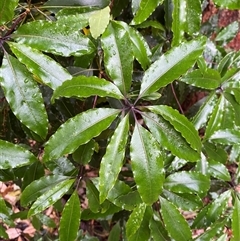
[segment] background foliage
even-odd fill
[[[201,21],[203,9],[208,5],[208,1],[175,0],[89,1],[79,0],[19,1],[2,0],[0,4],[1,45],[0,92],[1,129],[0,152],[0,178],[2,186],[0,200],[0,235],[2,239],[8,240],[14,227],[20,229],[18,236],[30,240],[139,240],[175,240],[179,241],[194,240],[240,240],[239,224],[240,220],[239,172],[240,140],[240,52],[230,50],[228,44],[239,31],[239,24],[236,20],[224,28],[218,28],[213,15],[208,21]],[[217,7],[234,10],[240,9],[239,0],[214,0]],[[27,218],[36,230],[30,235],[19,226]],[[15,196],[15,202],[10,202],[9,195]]]

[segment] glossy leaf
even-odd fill
[[[0,199],[0,217],[1,223],[3,222],[9,226],[13,226],[14,224],[13,220],[11,218],[12,213],[13,213],[11,209],[7,206],[5,200],[2,198],[5,198],[1,196]]]
[[[202,194],[207,192],[210,186],[210,181],[209,177],[200,173],[196,172],[189,172],[184,171],[180,172],[177,172],[169,175],[166,179],[164,183],[164,188],[169,190],[170,191],[178,193],[191,193],[189,194],[195,193]]]
[[[13,52],[18,58],[19,61],[25,65],[29,71],[40,79],[40,82],[42,82],[50,87],[50,88],[55,89],[59,86],[66,80],[68,80],[72,78],[72,77],[62,66],[46,55],[42,54],[41,52],[26,45],[17,43],[9,43],[10,47]]]
[[[140,23],[145,21],[152,13],[156,8],[157,6],[163,2],[163,0],[150,0],[152,1],[146,0],[141,0],[140,5],[134,17],[134,18],[130,24],[137,25],[135,24],[140,24]]]
[[[95,50],[95,46],[89,39],[89,38],[82,34],[78,31],[69,31],[68,26],[63,26],[58,24],[58,22],[53,22],[45,21],[39,20],[41,21],[35,21],[27,23],[21,26],[12,36],[17,42],[22,44],[26,44],[41,51],[47,52],[59,55],[65,56],[69,56],[73,55],[76,56],[80,56],[91,53]]]
[[[215,89],[219,87],[220,86],[221,78],[219,72],[213,69],[206,69],[204,73],[200,70],[195,70],[183,76],[184,77],[180,79],[181,81],[194,86],[206,89]]]
[[[193,40],[189,42],[182,44],[177,47],[173,47],[170,51],[163,55],[149,67],[149,68],[145,73],[142,81],[139,98],[140,98],[149,94],[155,92],[160,88],[165,86],[181,76],[183,74],[193,65],[198,57],[202,52],[205,42],[205,38],[198,38],[197,40]]]
[[[32,75],[27,71],[26,67],[13,57],[9,55],[5,55],[0,72],[0,79],[1,85],[4,90],[5,96],[12,110],[16,116],[24,125],[44,139],[46,137],[47,133],[48,124],[46,111],[44,106],[42,97],[37,84],[33,79]]]
[[[80,97],[80,98],[84,97],[84,98],[97,95],[103,97],[110,97],[114,98],[119,99],[123,98],[122,94],[116,86],[110,82],[104,79],[102,79],[92,76],[93,77],[88,77],[81,75],[80,76],[74,77],[70,80],[66,81],[59,87],[55,90],[53,96],[52,95],[52,100],[58,99],[60,97]]]
[[[95,185],[89,180],[86,182],[87,192],[88,204],[91,211],[95,213],[97,213],[101,211],[101,206],[99,200],[99,192]]]
[[[123,162],[125,155],[125,151],[128,138],[129,124],[129,115],[126,115],[121,121],[115,131],[107,147],[106,152],[101,162],[99,174],[99,183],[100,199],[100,203],[102,203],[107,197],[109,192],[113,187],[118,177],[118,175],[121,170],[123,163]]]
[[[65,180],[61,182],[54,186],[46,192],[39,197],[33,204],[30,209],[28,213],[28,217],[33,216],[43,211],[47,208],[52,205],[57,201],[65,194],[67,193],[70,188],[73,184],[75,180],[76,179],[68,179],[70,180]]]
[[[226,145],[240,143],[240,130],[229,129],[225,129],[223,130],[219,130],[214,133],[209,139],[214,142],[221,144],[225,144]]]
[[[240,219],[240,201],[238,197],[236,197],[235,200],[234,207],[232,215],[232,226],[233,236],[232,241],[236,241],[240,240],[240,231],[239,227]]]
[[[45,145],[45,151],[43,159],[44,161],[48,161],[52,159],[56,159],[60,157],[65,154],[72,153],[81,145],[86,143],[93,138],[97,136],[110,125],[117,116],[119,112],[119,110],[107,108],[100,108],[98,109],[92,109],[88,111],[81,113],[70,119],[60,127]]]
[[[200,157],[199,153],[193,150],[180,133],[174,129],[172,125],[161,116],[153,113],[144,113],[143,118],[146,123],[147,126],[150,130],[152,134],[159,143],[162,146],[168,150],[169,150],[175,155],[186,160],[193,161],[193,162],[197,161]]]
[[[1,0],[0,5],[0,26],[9,21],[13,19],[14,13],[14,9],[17,7],[19,0],[14,0],[10,1],[6,0]]]
[[[168,230],[169,235],[171,238],[179,241],[183,241],[190,240],[192,236],[191,233],[190,229],[186,221],[179,211],[172,203],[161,197],[160,198],[161,210],[160,210],[167,232]]]
[[[104,52],[104,61],[107,72],[110,77],[115,85],[120,89],[123,94],[125,94],[129,91],[131,84],[132,79],[133,63],[133,55],[131,49],[126,50],[126,46],[131,47],[131,41],[128,33],[120,24],[113,20],[108,26],[106,30],[103,34],[101,39],[102,45]]]
[[[100,10],[96,11],[92,14],[91,15],[89,19],[90,32],[91,32],[93,38],[97,39],[105,30],[109,22],[110,18],[110,10],[109,6],[106,7]]]
[[[157,221],[152,218],[150,221],[149,228],[150,226],[151,234],[154,240],[163,241],[170,241],[170,238],[169,238],[166,230],[162,223],[159,221]]]
[[[15,168],[23,166],[29,165],[37,161],[37,159],[32,153],[20,146],[3,140],[0,140],[0,169],[8,169]]]
[[[182,115],[176,110],[168,106],[164,105],[161,105],[157,106],[151,106],[147,108],[156,114],[160,115],[166,120],[172,124],[172,125],[176,130],[177,131],[181,133],[181,134],[194,150],[197,150],[199,153],[201,149],[201,141],[199,137],[198,133],[190,121],[183,115]]]
[[[157,200],[158,197],[161,192],[164,179],[163,157],[163,153],[161,151],[161,147],[151,134],[139,124],[136,124],[132,137],[130,146],[131,152],[130,150],[132,168],[134,176],[137,186],[139,192],[142,199],[145,203],[150,205]]]
[[[80,222],[80,217],[81,213],[80,206],[81,206],[80,201],[78,195],[76,191],[75,190],[65,205],[60,221],[59,232],[59,240],[62,241],[67,241],[65,240],[71,241],[75,241],[78,233]]]
[[[209,162],[209,174],[214,177],[221,180],[226,181],[230,181],[231,179],[229,172],[225,165],[216,161],[210,159],[208,162]]]
[[[36,180],[30,183],[24,190],[21,195],[21,197],[20,201],[22,206],[24,207],[36,200],[39,197],[55,186],[64,181],[69,179],[71,177],[56,175],[52,175],[54,176],[44,176],[38,180]]]
[[[239,25],[238,21],[235,21],[231,23],[220,31],[217,35],[215,39],[215,41],[222,41],[224,42],[229,41],[233,38],[235,37],[239,30]],[[240,8],[240,3],[239,6]]]
[[[49,6],[55,6],[63,8],[63,6],[77,6],[78,8],[82,6],[86,6],[103,8],[109,5],[110,0],[66,0],[50,0],[44,5]]]

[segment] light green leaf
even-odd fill
[[[219,130],[215,132],[214,133],[214,134],[210,136],[209,140],[214,142],[217,143],[221,144],[228,145],[232,144],[233,145],[237,143],[240,143],[240,130],[229,129],[225,129],[223,130]]]
[[[4,240],[8,240],[9,237],[7,233],[6,232],[5,228],[1,225],[0,226],[0,237],[4,239]]]
[[[220,74],[217,70],[211,69],[206,69],[203,73],[202,71],[198,69],[199,70],[195,70],[183,76],[180,80],[181,81],[191,85],[199,87],[204,89],[208,89],[210,90],[215,89],[219,87],[221,83],[221,78]]]
[[[47,114],[44,106],[42,97],[37,84],[33,79],[31,75],[27,70],[26,67],[13,57],[7,54],[3,60],[2,66],[0,70],[0,83],[4,90],[5,96],[13,112],[20,121],[31,130],[37,134],[43,139],[46,137],[48,125]]]
[[[141,0],[140,5],[134,17],[134,18],[130,24],[135,25],[145,21],[152,13],[156,8],[157,6],[163,2],[163,0]]]
[[[177,131],[181,133],[181,134],[190,145],[193,149],[199,152],[201,151],[201,141],[198,134],[197,130],[196,130],[191,122],[183,115],[182,115],[176,110],[171,107],[164,105],[160,105],[158,106],[149,106],[148,109],[157,114],[160,115],[166,120],[171,123],[176,130]]]
[[[168,150],[169,150],[175,155],[183,159],[194,162],[200,159],[200,155],[197,151],[193,150],[183,137],[180,132],[176,131],[172,125],[161,116],[150,112],[148,113],[144,113],[143,118],[147,126],[151,132],[152,134],[159,143],[162,146]]]
[[[150,205],[156,201],[161,192],[164,179],[163,157],[163,153],[161,151],[161,147],[151,134],[139,124],[136,124],[132,137],[131,141],[130,150],[132,168],[134,176],[137,186],[139,192],[142,199],[145,203]]]
[[[214,160],[211,160],[211,159],[207,162],[209,163],[208,172],[210,175],[218,179],[225,181],[230,181],[231,179],[230,175],[228,171],[228,170],[225,165],[221,163]]]
[[[131,86],[132,79],[133,63],[133,55],[131,49],[131,41],[128,32],[124,29],[122,25],[115,21],[112,21],[108,26],[106,30],[103,34],[101,39],[102,45],[104,52],[104,61],[106,70],[113,82],[121,91],[124,95],[128,92]],[[128,51],[125,51],[127,47]]]
[[[190,172],[182,171],[180,172],[174,173],[169,175],[166,179],[164,183],[164,188],[169,190],[170,191],[178,193],[188,193],[192,194],[194,193],[203,194],[207,192],[210,186],[210,178],[207,176],[197,172]]]
[[[19,0],[10,0],[12,1],[6,0],[1,0],[0,3],[0,26],[9,21],[13,19],[14,15],[14,9],[17,7]]]
[[[101,162],[99,174],[99,185],[100,199],[100,203],[102,203],[107,197],[109,192],[113,187],[118,177],[118,175],[121,169],[123,164],[123,160],[125,156],[125,151],[128,138],[129,124],[129,115],[126,115],[121,121],[115,131],[107,147],[106,152]]]
[[[234,207],[232,215],[232,225],[233,237],[232,241],[236,241],[240,240],[240,231],[239,227],[240,219],[240,201],[238,197],[236,197],[235,200]]]
[[[52,175],[54,176],[44,176],[38,180],[36,180],[30,183],[24,190],[21,195],[21,200],[20,198],[21,204],[24,208],[26,206],[37,199],[37,198],[45,193],[55,186],[64,181],[69,179],[71,177],[56,175]]]
[[[107,108],[100,108],[98,109],[92,109],[85,112],[81,113],[70,119],[60,127],[45,145],[45,151],[43,159],[44,161],[48,161],[52,159],[56,159],[60,157],[65,154],[72,153],[81,145],[89,142],[92,138],[97,136],[110,125],[117,116],[120,110],[113,109]]]
[[[70,31],[69,26],[63,26],[58,24],[58,22],[53,22],[45,21],[39,20],[41,21],[35,21],[27,23],[21,26],[12,36],[17,42],[22,44],[26,44],[41,51],[47,52],[59,55],[65,56],[69,56],[73,55],[76,56],[80,56],[91,53],[95,51],[95,47],[93,43],[89,39],[89,38],[82,34],[78,31]]]
[[[161,197],[160,196],[160,201],[161,209],[160,211],[167,231],[168,231],[170,237],[178,241],[182,241],[191,240],[192,235],[189,227],[186,221],[179,211],[172,203]]]
[[[80,76],[74,77],[70,80],[66,81],[59,87],[55,90],[53,96],[52,95],[52,100],[58,99],[60,97],[80,97],[80,98],[93,96],[97,95],[103,97],[110,97],[118,99],[122,99],[124,97],[123,96],[117,87],[109,81],[92,76],[93,77],[88,77],[81,75]]]
[[[37,161],[37,158],[30,152],[22,147],[18,146],[20,145],[15,145],[12,143],[2,140],[0,140],[0,169],[7,169],[19,167],[29,165]]]
[[[33,204],[30,209],[28,213],[28,217],[34,216],[35,215],[43,211],[47,208],[52,205],[57,201],[65,194],[66,194],[75,181],[75,179],[68,179],[70,180],[65,180],[55,185],[50,189],[39,197]]]
[[[89,19],[90,32],[91,32],[93,38],[97,39],[105,30],[108,24],[109,24],[110,18],[110,10],[109,6],[106,7],[100,10],[96,11],[92,14],[91,15]]]
[[[235,37],[239,30],[239,22],[237,21],[235,21],[233,22],[227,26],[222,29],[217,35],[215,39],[215,41],[222,41],[224,42],[229,41]],[[239,6],[240,8],[240,3]]]
[[[62,241],[67,241],[65,240],[71,241],[75,241],[77,237],[78,232],[80,223],[80,217],[81,213],[80,206],[81,206],[77,191],[74,191],[73,193],[65,205],[64,209],[61,216],[59,230],[59,240]]]
[[[150,226],[151,234],[154,240],[161,241],[170,241],[170,237],[169,239],[166,229],[160,221],[157,221],[152,218],[150,221],[149,228]]]
[[[165,54],[161,56],[158,60],[153,63],[145,73],[142,81],[139,98],[140,98],[149,94],[155,92],[160,88],[165,86],[181,76],[183,74],[194,64],[196,60],[201,54],[203,50],[203,47],[205,43],[205,38],[199,38],[186,43],[182,43],[179,47],[174,47],[169,51]]]
[[[13,52],[17,57],[19,61],[25,65],[26,65],[27,69],[36,76],[45,84],[49,86],[50,88],[55,89],[59,86],[66,80],[68,80],[72,78],[72,77],[62,66],[52,59],[46,55],[42,54],[41,52],[26,45],[17,43],[13,43],[8,43]]]

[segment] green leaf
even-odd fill
[[[101,39],[102,47],[104,51],[104,63],[108,74],[112,80],[115,85],[120,89],[123,94],[126,94],[129,90],[131,86],[133,66],[133,55],[130,47],[131,45],[131,41],[128,32],[124,29],[122,25],[115,21],[112,21],[108,26],[106,30],[103,34]],[[128,48],[128,51],[125,49]]]
[[[236,241],[240,240],[240,231],[239,227],[240,219],[240,201],[238,197],[236,197],[235,200],[234,207],[232,215],[232,226],[233,236],[232,241]]]
[[[144,113],[143,118],[152,134],[158,141],[160,145],[169,150],[175,155],[186,160],[192,161],[194,162],[200,159],[200,154],[193,150],[180,133],[174,129],[172,125],[161,116],[150,112],[148,113]]]
[[[0,70],[0,79],[1,85],[4,90],[5,96],[12,110],[18,119],[26,126],[31,130],[40,136],[44,139],[46,137],[47,133],[48,124],[46,111],[44,107],[43,100],[37,84],[33,79],[31,75],[27,70],[26,67],[13,57],[7,54],[3,60],[2,66]]]
[[[228,171],[228,170],[225,165],[214,160],[211,160],[211,159],[207,162],[209,163],[208,172],[210,175],[218,179],[225,181],[230,181],[231,179],[230,175]]]
[[[0,237],[6,240],[8,240],[9,237],[7,233],[6,232],[5,228],[1,225],[0,226]]]
[[[137,186],[139,192],[142,199],[145,203],[150,205],[156,201],[158,197],[161,192],[164,179],[163,156],[160,145],[158,143],[150,133],[139,124],[136,124],[132,137],[131,141],[130,150],[132,168],[134,176]]]
[[[14,15],[14,11],[17,6],[19,1],[17,0],[7,1],[9,0],[1,0],[0,5],[0,26],[9,21],[13,19]]]
[[[17,43],[8,43],[11,48],[11,49],[16,56],[17,56],[19,61],[25,65],[26,65],[27,69],[36,76],[45,84],[49,86],[50,88],[55,89],[59,86],[66,80],[68,80],[72,78],[72,77],[62,66],[46,55],[42,54],[41,52],[26,45]]]
[[[109,24],[110,18],[110,10],[109,6],[106,7],[100,10],[96,11],[92,14],[91,15],[89,19],[90,32],[91,32],[93,38],[97,39],[105,30],[108,24]]]
[[[177,47],[174,47],[169,51],[165,54],[161,56],[158,60],[153,63],[145,73],[142,81],[139,98],[140,98],[149,94],[155,92],[160,88],[165,86],[181,76],[183,74],[194,64],[197,58],[201,55],[205,42],[205,38],[200,38],[184,43]]]
[[[157,114],[160,115],[166,120],[171,123],[176,131],[180,132],[181,134],[190,145],[193,149],[199,152],[201,151],[201,141],[198,134],[197,130],[196,130],[191,122],[183,115],[182,115],[176,110],[171,107],[164,105],[160,105],[158,106],[151,106],[147,107],[148,109]]]
[[[59,239],[60,241],[64,241],[68,240],[69,241],[75,241],[77,237],[78,232],[80,223],[80,217],[81,213],[80,206],[81,206],[77,191],[74,191],[73,193],[65,205],[60,221],[59,232]]]
[[[150,221],[149,228],[150,226],[151,234],[154,240],[163,241],[170,241],[170,238],[169,238],[166,230],[162,223],[159,221],[157,221],[152,218]]]
[[[25,207],[26,206],[37,199],[38,197],[42,195],[55,186],[64,181],[69,179],[71,177],[56,175],[52,175],[54,176],[44,176],[38,180],[36,180],[30,183],[24,190],[21,195],[20,203],[21,201],[21,206]]]
[[[81,145],[86,143],[93,138],[97,136],[111,124],[118,114],[119,110],[107,108],[100,108],[98,109],[91,109],[85,112],[81,113],[70,119],[60,127],[45,145],[45,151],[43,159],[45,161],[58,158],[65,154],[72,153]]]
[[[231,23],[227,26],[222,29],[217,35],[215,39],[215,41],[222,41],[224,42],[229,41],[235,37],[239,30],[239,25],[238,21],[235,21]],[[239,6],[240,8],[240,3]]]
[[[172,22],[172,28],[173,36],[172,45],[175,46],[179,45],[182,42],[184,34],[186,19],[186,13],[187,15],[186,8],[186,0],[173,0],[172,3],[173,3]]]
[[[230,68],[233,68],[235,62],[235,58],[236,58],[239,56],[235,53],[237,52],[230,52],[224,56],[219,63],[217,68],[221,75],[222,76],[223,76],[228,72]]]
[[[95,213],[99,213],[101,210],[101,206],[99,200],[99,192],[95,185],[91,182],[93,181],[87,180],[86,182],[87,192],[88,204],[91,211]]]
[[[171,174],[167,177],[164,183],[164,188],[169,190],[170,191],[178,193],[188,193],[192,194],[194,193],[203,194],[207,192],[210,186],[210,181],[209,177],[198,172],[182,171],[183,172],[179,172]]]
[[[228,145],[232,144],[233,145],[237,143],[240,143],[240,130],[229,129],[225,129],[223,130],[219,130],[215,132],[212,136],[210,136],[209,140],[219,144]]]
[[[113,227],[111,230],[111,232],[109,234],[108,241],[115,241],[120,239],[121,233],[121,228],[119,222],[117,222]]]
[[[15,168],[23,166],[29,165],[37,161],[37,158],[30,152],[22,147],[18,146],[20,145],[15,145],[12,143],[1,140],[0,141],[0,169],[8,169]]]
[[[0,197],[0,219],[1,223],[3,222],[9,226],[14,226],[14,223],[12,219],[11,218],[12,213],[13,213],[11,209],[12,208],[7,207],[6,203],[5,202],[5,201],[1,195]]]
[[[47,208],[52,205],[57,201],[65,194],[66,194],[75,181],[75,179],[68,179],[70,180],[65,180],[55,185],[39,197],[33,204],[30,209],[28,213],[28,217],[34,216],[35,215],[43,211]]]
[[[91,53],[95,51],[95,47],[93,43],[89,39],[89,38],[82,34],[78,31],[70,31],[68,26],[59,25],[58,22],[53,22],[38,20],[40,21],[35,21],[27,23],[18,28],[18,29],[12,36],[17,42],[22,44],[26,44],[41,51],[47,52],[59,55],[65,56],[69,56],[73,55],[76,56],[80,56]]]
[[[140,5],[134,17],[134,18],[130,24],[134,25],[139,24],[145,21],[152,13],[157,7],[157,6],[163,2],[163,0],[141,0]]]
[[[109,5],[109,0],[75,0],[48,0],[47,3],[44,4],[47,6],[55,6],[61,8],[63,8],[63,6],[69,6],[73,7],[76,6],[77,8],[81,8],[81,6],[87,7],[86,6],[103,8]]]
[[[198,69],[199,70],[195,70],[185,75],[180,79],[181,81],[191,85],[199,87],[204,89],[208,89],[210,90],[215,89],[220,86],[221,81],[221,77],[219,72],[217,70],[211,69],[206,69],[205,72],[202,72],[202,71]]]
[[[123,163],[123,162],[125,155],[125,151],[128,138],[129,124],[129,115],[126,115],[121,121],[115,131],[107,147],[106,152],[101,162],[99,174],[99,185],[100,199],[100,203],[102,203],[107,197],[109,192],[113,187],[118,177],[118,175],[121,170]]]
[[[168,232],[170,237],[176,240],[181,241],[191,240],[192,235],[189,227],[186,221],[179,211],[172,203],[161,197],[160,198],[161,210],[160,210],[166,229]]]
[[[75,77],[74,77],[70,80],[66,81],[59,87],[55,90],[53,96],[52,95],[52,100],[58,99],[60,97],[80,97],[80,98],[84,97],[88,97],[97,95],[102,97],[106,97],[106,96],[118,99],[122,99],[124,97],[123,96],[117,87],[109,81],[95,77],[94,76],[90,77],[82,76],[83,75]]]

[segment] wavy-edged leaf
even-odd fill
[[[144,113],[143,118],[145,122],[152,134],[155,138],[160,144],[162,146],[168,150],[169,150],[175,155],[181,158],[186,160],[195,162],[195,161],[199,160],[200,156],[201,155],[190,147],[190,146],[179,132],[174,129],[172,125],[161,116],[150,112],[148,113]]]
[[[110,20],[110,10],[109,6],[106,7],[100,10],[96,11],[93,13],[91,15],[89,19],[90,32],[91,32],[93,38],[97,39],[105,30]]]
[[[45,151],[43,159],[45,161],[58,158],[65,154],[71,153],[75,151],[79,146],[88,142],[94,137],[98,136],[102,131],[109,127],[109,126],[117,116],[121,110],[106,108],[100,108],[98,109],[92,109],[85,112],[81,113],[70,119],[62,125],[48,141],[45,146]]]
[[[33,216],[43,211],[47,208],[52,205],[57,201],[65,194],[66,194],[75,181],[75,179],[69,179],[67,180],[61,181],[61,182],[55,185],[46,192],[39,197],[33,204],[30,209],[28,213],[28,217]]]
[[[10,45],[11,49],[16,56],[17,56],[19,61],[25,65],[26,65],[27,69],[36,76],[45,84],[49,86],[50,88],[55,89],[59,86],[66,80],[68,80],[72,78],[72,77],[62,66],[52,59],[46,55],[42,54],[41,52],[26,45],[17,43],[9,43],[11,42],[7,43]]]
[[[78,31],[70,31],[69,27],[58,24],[58,22],[52,22],[40,20],[39,21],[35,21],[27,23],[18,28],[18,29],[12,36],[17,42],[22,44],[26,44],[41,51],[47,52],[59,55],[65,56],[69,56],[73,55],[76,56],[80,56],[91,53],[95,50],[95,45],[91,42],[89,38],[82,34]]]
[[[240,240],[240,231],[239,227],[240,219],[240,201],[238,197],[236,197],[235,200],[234,207],[232,215],[232,226],[233,236],[232,241],[236,241]]]
[[[182,171],[180,172],[174,173],[169,175],[166,179],[164,183],[164,188],[169,190],[170,191],[178,193],[188,193],[192,194],[195,193],[202,194],[207,192],[210,186],[210,177],[197,172],[190,172]]]
[[[194,64],[196,60],[201,54],[203,50],[203,47],[205,43],[205,38],[198,38],[198,39],[183,43],[180,46],[174,47],[168,52],[160,57],[160,58],[151,65],[145,73],[142,81],[139,98],[140,98],[149,94],[155,92],[160,88],[165,86],[181,76],[183,74]]]
[[[209,164],[208,171],[210,175],[218,179],[225,181],[230,181],[231,179],[229,172],[225,165],[221,163],[214,160],[211,160],[211,158],[208,162]]]
[[[147,204],[151,204],[156,201],[158,197],[161,192],[164,179],[163,156],[160,145],[158,143],[151,133],[149,132],[139,124],[136,124],[132,137],[130,146],[131,152],[130,150],[132,168],[134,176],[137,186],[138,190],[143,201]]]
[[[172,125],[176,130],[177,131],[181,133],[181,134],[190,145],[193,149],[199,152],[201,151],[201,141],[198,134],[197,130],[196,130],[191,122],[183,115],[182,115],[176,110],[171,107],[164,105],[160,105],[158,106],[151,106],[147,107],[148,109],[157,114],[160,115],[166,120],[172,124]]]
[[[75,241],[77,237],[78,231],[79,229],[81,212],[80,207],[81,206],[77,191],[74,191],[73,193],[65,205],[61,216],[59,228],[59,240],[62,241],[67,241],[65,240],[71,241]]]
[[[19,0],[11,0],[13,1],[5,0],[1,0],[0,3],[0,26],[9,21],[13,19],[14,15],[14,9],[17,7]]]
[[[240,130],[230,129],[226,129],[222,130],[215,131],[214,134],[210,136],[209,140],[213,142],[221,144],[228,145],[232,144],[233,145],[237,143],[240,143]]]
[[[0,70],[0,83],[4,90],[5,96],[13,112],[20,121],[31,130],[37,134],[44,139],[47,134],[48,125],[47,114],[44,106],[42,97],[37,84],[33,79],[32,75],[28,71],[24,65],[20,63],[17,59],[7,54],[3,60],[2,66]]]
[[[108,74],[116,86],[120,89],[123,94],[126,94],[129,90],[131,86],[133,66],[133,55],[130,47],[131,45],[131,41],[128,32],[124,29],[122,25],[115,21],[111,21],[108,26],[106,30],[101,37],[102,47],[104,51],[104,63]],[[125,49],[128,48],[128,51]]]
[[[121,169],[123,164],[123,160],[125,156],[125,151],[128,138],[129,124],[129,115],[126,115],[121,121],[115,131],[107,147],[106,152],[101,162],[99,174],[99,181],[100,203],[102,203],[107,197],[109,192],[113,187],[118,177],[118,175]]]
[[[163,241],[170,241],[170,237],[169,239],[168,234],[166,230],[166,229],[160,221],[157,221],[152,218],[150,221],[149,225],[150,231],[151,229],[151,234],[154,240]]]
[[[234,61],[238,56],[239,55],[235,52],[230,52],[224,56],[219,63],[217,68],[221,75],[222,76],[223,76],[228,72],[230,68],[233,68],[234,64],[235,61]]]
[[[80,97],[80,98],[93,96],[97,95],[103,97],[110,97],[118,99],[122,99],[124,97],[123,96],[117,87],[112,83],[104,79],[101,79],[93,76],[91,77],[81,76],[83,75],[75,77],[74,77],[70,80],[65,81],[62,85],[55,90],[53,96],[52,95],[52,100],[58,99],[60,97]]]
[[[161,209],[160,211],[167,231],[168,231],[170,237],[176,240],[181,241],[191,240],[192,235],[189,227],[186,221],[179,211],[172,203],[161,197],[160,196],[160,201]]]
[[[185,75],[180,79],[181,81],[191,85],[210,90],[215,89],[220,86],[221,82],[221,78],[220,74],[217,70],[213,69],[206,69],[203,73],[201,70],[197,69]]]
[[[237,21],[235,21],[231,23],[227,26],[222,29],[217,35],[215,39],[215,41],[222,41],[224,42],[229,41],[234,38],[237,34],[239,30],[239,22]],[[240,8],[240,3],[239,6]]]
[[[186,0],[173,0],[172,2],[173,6],[172,19],[172,28],[173,36],[172,45],[175,46],[179,45],[182,42],[184,34],[186,19],[186,13],[187,15],[186,8]]]
[[[227,152],[225,151],[223,147],[220,147],[208,142],[204,142],[204,148],[206,152],[208,157],[214,160],[223,164],[225,164],[227,162],[228,156]]]
[[[0,169],[6,169],[15,168],[23,166],[29,165],[37,161],[37,159],[32,153],[20,146],[3,140],[0,140]]]
[[[51,176],[44,176],[38,180],[36,180],[30,183],[24,190],[21,195],[21,200],[20,198],[21,206],[25,207],[26,206],[37,199],[38,197],[42,195],[50,189],[55,186],[64,181],[69,179],[71,177],[66,176],[55,175]]]
[[[140,4],[137,11],[136,12],[134,18],[130,24],[134,25],[139,24],[145,21],[153,12],[157,7],[157,6],[163,2],[163,0],[141,0]]]

